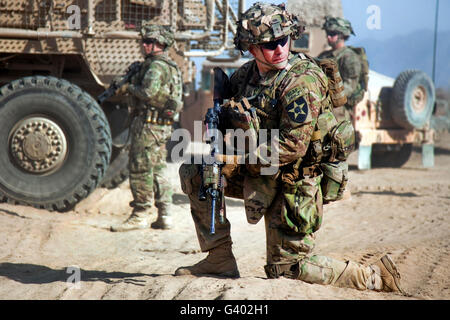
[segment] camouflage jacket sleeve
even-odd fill
[[[288,77],[285,89],[283,91],[280,104],[281,112],[280,122],[279,126],[280,130],[279,145],[279,161],[281,166],[296,162],[306,154],[323,101],[326,97],[326,87],[327,85],[325,77],[319,69],[313,64],[308,64],[312,69],[302,72],[291,71],[292,76]]]
[[[361,64],[359,58],[355,52],[350,49],[346,49],[338,60],[338,64],[340,73],[343,79],[344,85],[344,93],[349,97],[357,88],[361,71]]]
[[[132,81],[132,84],[129,85],[128,91],[137,98],[141,100],[146,104],[156,107],[164,107],[165,103],[170,96],[170,92],[165,92],[162,89],[163,85],[169,80],[168,78],[167,67],[164,61],[159,60],[155,60],[150,63],[147,70],[142,75],[141,81]]]
[[[276,166],[280,167],[295,163],[303,159],[307,151],[322,105],[327,97],[326,93],[327,89],[327,79],[321,70],[314,64],[307,62],[307,68],[303,68],[299,70],[292,70],[283,82],[280,98],[278,105],[280,117],[278,126],[279,130],[278,138],[272,137],[276,139],[275,144],[269,141],[264,144],[259,144],[256,152],[258,155],[263,153],[269,155],[271,163],[267,163],[267,159],[259,157],[258,164],[248,166],[251,173],[256,174],[261,171],[261,167]],[[273,163],[274,152],[278,153],[277,159],[277,163]]]

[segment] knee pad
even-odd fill
[[[310,283],[326,285],[333,284],[336,280],[342,273],[342,271],[346,268],[347,264],[344,262],[324,256],[319,256],[315,255],[304,259],[299,262],[299,275],[297,279]]]
[[[194,179],[196,177],[200,178],[199,168],[198,165],[194,164],[182,164],[180,167],[179,172],[180,182],[182,190],[185,194],[190,194],[196,189],[199,187]]]

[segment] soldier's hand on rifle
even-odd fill
[[[240,155],[229,155],[217,154],[215,157],[216,160],[224,164],[222,168],[222,174],[228,179],[229,179],[235,175],[238,174],[239,168],[239,164],[243,163],[244,156]]]
[[[222,115],[221,119],[225,120],[227,124],[232,126],[234,129],[240,128],[244,130],[244,131],[250,129],[251,116],[249,112],[243,108],[242,103],[231,100],[226,104],[222,106]]]
[[[126,94],[128,90],[129,84],[130,83],[126,83],[120,87],[117,91],[116,94]]]

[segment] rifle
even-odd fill
[[[139,71],[141,67],[141,62],[136,61],[129,66],[126,73],[119,82],[113,81],[110,85],[108,89],[107,89],[101,94],[97,97],[97,101],[100,105],[106,100],[115,95],[118,89],[119,89],[126,83],[130,81],[131,77]]]
[[[211,204],[211,215],[210,234],[215,234],[215,220],[216,208],[218,204],[220,205],[219,214],[219,223],[225,223],[224,210],[224,183],[221,171],[223,164],[216,161],[216,156],[219,151],[219,144],[224,142],[219,140],[219,130],[221,106],[229,88],[228,81],[228,77],[221,68],[214,67],[214,86],[213,107],[208,109],[205,118],[204,123],[206,127],[206,143],[211,145],[210,155],[213,160],[211,164],[206,164],[202,158],[202,165],[201,176],[202,180],[199,192],[199,201],[206,201],[209,195]]]

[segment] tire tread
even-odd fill
[[[57,78],[50,76],[31,76],[15,80],[0,88],[0,95],[2,98],[6,97],[19,89],[22,89],[42,86],[61,91],[71,97],[75,101],[79,101],[78,105],[86,111],[90,124],[97,136],[95,140],[95,158],[92,166],[88,169],[90,173],[68,194],[64,195],[63,198],[55,199],[43,203],[30,201],[23,197],[23,199],[14,199],[8,194],[0,189],[0,197],[9,203],[25,205],[30,205],[37,208],[43,208],[62,212],[70,210],[79,202],[90,194],[97,186],[105,173],[110,161],[112,146],[111,134],[108,122],[104,113],[93,97],[74,84],[66,80]]]

